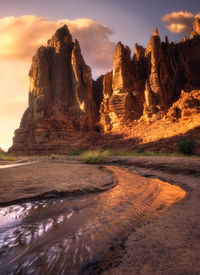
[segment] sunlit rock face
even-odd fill
[[[196,17],[196,18],[193,25],[193,30],[190,36],[190,38],[192,38],[197,35],[200,35],[200,18],[198,17]]]
[[[103,127],[105,132],[109,132],[111,130],[120,131],[123,127],[141,116],[143,108],[142,108],[144,101],[144,96],[143,92],[144,88],[144,82],[142,77],[145,72],[143,72],[142,63],[144,66],[144,50],[141,46],[136,45],[135,51],[136,53],[132,61],[131,56],[131,52],[129,48],[124,46],[120,41],[116,46],[116,50],[113,59],[113,70],[111,73],[107,73],[104,77],[103,86],[103,93],[104,97],[102,102],[100,111],[101,113],[101,120],[100,122]]]
[[[127,128],[133,128],[135,123],[141,118],[147,121],[163,118],[168,112],[172,105],[183,96],[182,90],[189,94],[196,89],[195,98],[199,92],[200,87],[200,19],[196,18],[193,28],[193,31],[189,39],[186,38],[179,43],[169,43],[167,36],[164,43],[162,42],[157,29],[154,30],[146,49],[136,43],[133,58],[131,58],[130,50],[121,43],[117,44],[113,60],[113,72],[104,76],[104,85],[103,92],[104,98],[101,105],[101,119],[100,123],[104,132],[119,132],[123,134]]]
[[[69,137],[75,136],[77,132],[91,131],[95,129],[98,116],[98,112],[93,97],[91,69],[86,65],[82,56],[80,47],[78,41],[73,42],[72,37],[66,25],[59,29],[48,43],[47,47],[40,47],[33,58],[29,75],[30,79],[29,105],[22,118],[20,128],[15,131],[15,136],[13,141],[13,145],[10,151],[15,152],[24,152],[24,153],[41,151],[42,150],[47,151],[58,147],[64,145]]]
[[[191,116],[200,114],[200,90],[195,90],[188,93],[183,90],[182,89],[180,99],[176,101],[170,108],[167,115],[171,117],[176,119],[182,117],[193,117]]]

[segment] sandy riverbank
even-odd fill
[[[36,199],[77,195],[104,191],[116,185],[116,183],[111,174],[103,169],[101,165],[93,165],[91,166],[72,161],[64,161],[44,159],[35,159],[34,162],[29,165],[19,166],[4,169],[0,169],[0,205],[7,205],[22,201],[26,201]]]
[[[120,261],[119,257],[112,261],[111,266],[108,270],[103,272],[103,274],[140,274],[145,275],[149,274],[153,275],[174,274],[200,274],[200,264],[199,260],[200,250],[200,185],[200,160],[184,158],[180,159],[172,158],[161,158],[160,164],[158,158],[147,158],[143,157],[143,162],[134,158],[129,160],[129,169],[142,175],[149,177],[157,178],[169,182],[182,188],[187,191],[187,196],[182,200],[172,205],[165,211],[156,217],[147,221],[137,228],[135,232],[131,233],[123,245],[120,254]],[[131,165],[131,162],[138,165]],[[142,168],[138,166],[141,163]]]
[[[180,173],[184,175],[200,176],[200,158],[184,157],[170,157],[148,156],[139,156],[135,157],[131,156],[129,157],[125,156],[127,157],[113,157],[112,156],[111,161],[118,163],[121,165],[129,167],[133,166],[141,168],[153,169],[156,170],[161,171],[172,174],[178,174]]]

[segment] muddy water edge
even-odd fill
[[[113,175],[118,181],[118,185],[111,189],[102,193],[90,194],[68,198],[43,200],[18,204],[0,208],[0,274],[94,274],[100,272],[113,257],[117,258],[119,247],[127,237],[137,226],[163,211],[172,204],[184,198],[186,194],[184,190],[177,186],[168,184],[157,179],[143,177],[124,168],[107,166],[106,169],[112,171]]]

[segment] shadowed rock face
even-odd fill
[[[23,115],[19,129],[15,130],[15,135],[10,152],[19,153],[33,153],[64,152],[67,146],[71,146],[71,142],[83,146],[77,141],[78,134],[102,130],[102,133],[123,134],[127,132],[134,132],[134,125],[138,124],[143,121],[147,122],[154,122],[163,118],[178,119],[183,117],[187,114],[192,117],[199,114],[200,94],[200,19],[196,18],[190,38],[185,38],[179,43],[169,43],[167,36],[164,43],[162,42],[157,29],[154,30],[146,49],[136,43],[133,58],[129,48],[120,42],[117,44],[113,59],[113,70],[96,80],[92,80],[91,71],[84,61],[78,41],[73,42],[72,37],[66,25],[59,29],[48,43],[47,47],[40,47],[33,59],[29,75],[30,79],[29,106]],[[93,135],[90,134],[91,144],[95,143],[92,139]]]
[[[56,31],[52,39],[48,41],[48,46],[39,48],[36,54],[33,58],[29,75],[30,79],[29,105],[22,118],[20,128],[15,131],[15,136],[13,141],[13,145],[10,151],[15,152],[30,152],[39,151],[43,148],[45,150],[56,147],[57,144],[65,144],[65,142],[70,136],[74,136],[78,132],[90,131],[95,128],[98,115],[97,109],[93,97],[91,69],[86,65],[82,55],[78,41],[73,42],[72,37],[66,25]]]

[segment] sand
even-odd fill
[[[7,205],[23,201],[29,201],[35,199],[39,199],[57,197],[77,195],[104,191],[116,185],[116,183],[111,174],[99,165],[87,165],[72,161],[65,161],[42,159],[36,160],[35,158],[36,163],[32,163],[29,165],[19,166],[10,168],[0,169],[0,206]]]
[[[187,193],[186,197],[182,200],[172,205],[165,211],[161,211],[159,215],[145,222],[137,228],[135,232],[131,233],[128,238],[123,244],[120,253],[120,258],[114,259],[110,265],[111,266],[108,270],[103,272],[103,274],[140,274],[144,275],[149,274],[171,274],[175,275],[182,274],[200,274],[200,210],[200,178],[199,174],[200,170],[200,159],[190,159],[184,158],[180,159],[172,158],[167,158],[169,165],[166,165],[165,172],[163,172],[163,166],[167,159],[161,158],[160,162],[160,166],[157,158],[149,157],[142,166],[160,169],[158,170],[137,167],[129,165],[129,169],[142,175],[160,179],[171,183],[184,189]],[[167,172],[175,172],[175,169],[179,174],[172,174]],[[131,160],[135,163],[136,159]],[[129,164],[131,161],[129,158]]]

